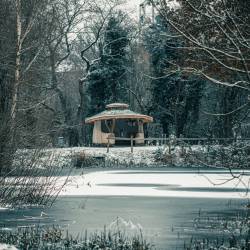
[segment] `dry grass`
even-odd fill
[[[88,236],[87,232],[85,232],[85,236],[82,238],[70,236],[68,232],[65,233],[61,228],[52,226],[54,227],[49,228],[33,227],[25,228],[21,228],[14,232],[8,232],[0,231],[0,242],[6,244],[13,245],[21,250],[31,250],[35,249],[44,250],[58,250],[65,249],[98,250],[147,250],[154,249],[149,244],[145,242],[142,236],[137,236],[130,238],[125,235],[119,231],[115,232],[106,231],[105,227],[102,233],[95,233]]]

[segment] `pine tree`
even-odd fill
[[[165,27],[158,16],[157,22],[149,26],[144,33],[144,40],[145,46],[150,55],[153,76],[152,85],[152,95],[153,99],[152,102],[155,118],[162,124],[163,132],[167,134],[173,133],[177,136],[184,135],[188,136],[190,124],[197,120],[197,117],[199,113],[199,105],[202,89],[202,80],[182,74],[176,71],[170,74],[167,72],[171,71],[172,64],[178,64],[179,61],[183,59],[177,47],[181,45],[181,41],[178,39],[173,37],[167,26]]]
[[[89,80],[89,88],[88,88],[91,98],[91,113],[94,113],[104,109],[106,104],[112,102],[127,102],[127,95],[124,89],[126,85],[126,69],[128,65],[127,48],[129,41],[129,30],[123,22],[124,16],[121,12],[118,13],[110,17],[106,27],[103,42],[99,47],[100,60],[96,64],[91,66]]]

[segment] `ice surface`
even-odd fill
[[[188,172],[181,173],[181,170],[176,172],[166,171],[155,171],[149,174],[153,170],[115,170],[113,171],[98,171],[89,173],[82,176],[71,176],[69,181],[60,194],[60,196],[137,196],[160,197],[171,197],[224,198],[243,198],[248,197],[248,186],[249,176],[245,175],[238,178],[232,179],[232,176],[229,172],[221,170],[217,172],[213,171],[207,171],[203,174],[202,172],[198,173],[196,170]],[[61,177],[59,181],[64,181],[66,177]]]

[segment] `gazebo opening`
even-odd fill
[[[94,125],[93,132],[93,136],[92,140],[93,144],[102,145],[110,144],[121,145],[126,145],[131,142],[123,139],[132,137],[135,138],[135,145],[144,144],[144,124],[153,121],[152,117],[134,112],[128,109],[129,105],[122,103],[113,103],[106,106],[106,110],[85,120],[85,123]]]

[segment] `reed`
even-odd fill
[[[13,232],[0,231],[0,242],[6,244],[14,246],[21,250],[28,250],[36,249],[43,250],[68,249],[91,250],[97,249],[102,250],[149,250],[154,248],[144,240],[142,235],[137,235],[133,237],[129,237],[125,235],[122,231],[107,231],[105,227],[101,233],[93,233],[88,235],[87,230],[83,237],[75,236],[77,237],[71,236],[67,230],[66,233],[63,229],[58,226],[54,226],[45,228],[43,227],[36,226],[32,227],[20,228]]]

